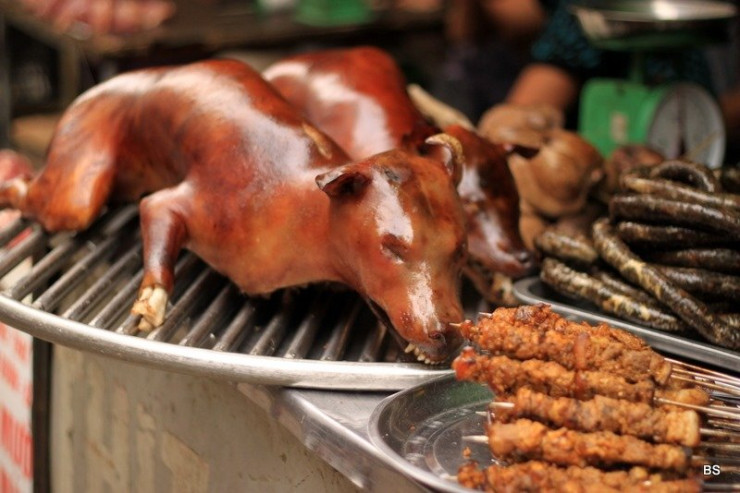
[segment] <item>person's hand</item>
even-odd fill
[[[24,7],[30,12],[40,18],[52,24],[56,30],[84,38],[92,35],[109,34],[130,34],[154,28],[172,16],[175,11],[175,4],[170,0],[21,0]]]

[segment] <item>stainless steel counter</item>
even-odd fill
[[[375,407],[390,393],[352,392],[294,389],[239,384],[237,389],[265,410],[299,439],[306,447],[344,475],[354,484],[366,491],[401,491],[430,491],[414,480],[403,475],[393,466],[393,462],[380,452],[369,440],[367,428],[370,416]]]

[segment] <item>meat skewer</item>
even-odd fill
[[[662,493],[692,493],[702,491],[702,481],[696,478],[666,480],[659,474],[651,474],[643,467],[634,467],[627,471],[612,471],[606,472],[593,467],[582,467],[572,466],[565,468],[539,461],[530,461],[506,466],[492,465],[482,470],[474,463],[467,463],[458,470],[457,481],[469,488],[495,492],[548,491],[597,491],[605,493],[615,493],[623,491]]]
[[[554,361],[570,370],[596,370],[614,373],[633,381],[640,381],[649,376],[659,383],[668,382],[671,372],[672,365],[637,338],[626,332],[599,326],[595,327],[570,321],[553,312],[544,305],[507,309],[501,308],[479,320],[477,326],[468,320],[459,325],[462,335],[477,344],[484,350],[522,360],[535,359]]]
[[[624,435],[630,435],[663,443],[669,443],[692,447],[698,446],[701,441],[700,416],[694,411],[675,411],[655,408],[645,403],[637,403],[596,395],[591,400],[581,401],[565,397],[555,398],[524,387],[517,390],[516,394],[503,401],[496,401],[491,404],[496,420],[505,423],[521,418],[534,419],[556,427],[564,427],[585,432],[608,431]]]
[[[691,466],[690,449],[675,445],[661,444],[652,444],[631,436],[623,436],[607,431],[584,433],[562,428],[553,431],[543,424],[526,419],[519,419],[512,423],[493,422],[487,425],[488,445],[495,458],[506,460],[542,460],[560,465],[573,465],[583,467],[591,465],[619,465],[623,464],[640,465],[651,468],[686,472]]]
[[[458,380],[468,380],[486,384],[497,394],[511,394],[524,387],[556,397],[569,397],[581,400],[593,399],[596,395],[650,404],[671,406],[695,410],[707,415],[738,420],[740,409],[725,406],[717,406],[709,405],[710,399],[708,394],[699,388],[677,389],[660,389],[650,380],[631,383],[620,377],[607,372],[587,371],[571,371],[556,362],[535,360],[519,361],[503,356],[486,356],[477,354],[471,346],[463,349],[452,365]]]

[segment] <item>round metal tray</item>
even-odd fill
[[[437,491],[452,492],[471,492],[454,480],[460,466],[468,460],[475,460],[482,466],[493,463],[493,459],[487,445],[463,441],[464,436],[483,435],[485,418],[477,413],[485,410],[493,398],[493,393],[486,387],[477,383],[456,381],[452,374],[390,396],[381,402],[370,417],[368,432],[371,442],[384,453],[398,470]]]
[[[18,220],[0,231],[0,274],[5,288],[0,297],[0,320],[33,336],[53,343],[159,369],[240,382],[321,389],[392,391],[407,388],[451,372],[445,367],[429,367],[411,360],[357,294],[335,288],[319,287],[279,292],[264,300],[243,297],[229,281],[217,274],[189,252],[183,253],[176,270],[176,284],[165,324],[152,332],[139,332],[136,318],[129,314],[141,277],[141,250],[136,209],[129,207],[107,214],[85,232],[75,235],[48,235],[28,221]]]

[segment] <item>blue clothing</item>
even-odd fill
[[[568,9],[571,0],[539,0],[550,15],[543,32],[532,47],[532,56],[535,61],[558,66],[581,80],[593,77],[625,78],[629,76],[633,57],[633,53],[603,50],[593,47],[581,29],[577,19]],[[652,53],[644,57],[643,73],[646,83],[661,83],[675,81],[689,81],[697,83],[712,91],[713,87],[709,67],[703,52],[695,49],[676,52]]]

